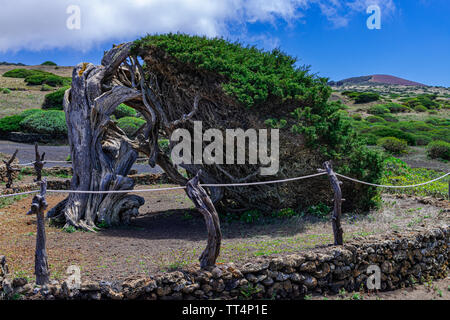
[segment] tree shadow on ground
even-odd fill
[[[140,216],[127,226],[120,226],[103,229],[99,232],[102,236],[117,237],[125,237],[152,240],[169,239],[183,239],[193,241],[198,241],[205,240],[207,236],[207,232],[203,216],[194,209],[178,209],[174,210],[162,211]],[[251,224],[239,221],[227,222],[221,220],[221,228],[224,239],[268,237],[275,237],[292,236],[304,232],[306,224],[312,222],[304,218],[292,218],[290,219],[279,219],[268,221],[261,221]],[[331,223],[330,230],[326,230],[331,232]]]

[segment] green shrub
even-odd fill
[[[407,150],[407,142],[404,140],[398,139],[394,137],[383,137],[385,138],[381,138],[377,141],[377,145],[378,145],[384,148],[385,150],[394,154],[398,154],[405,153]]]
[[[450,160],[450,143],[443,141],[437,140],[428,144],[427,148],[427,152],[429,156],[433,159],[440,158],[446,160]]]
[[[378,136],[371,134],[367,134],[363,136],[363,137],[367,145],[371,145],[372,146],[376,145],[379,138]]]
[[[276,218],[280,218],[282,219],[287,218],[291,218],[297,215],[297,213],[294,209],[290,208],[286,208],[279,210],[273,213],[272,216],[272,217]]]
[[[416,135],[416,144],[419,146],[425,146],[429,144],[432,140],[433,139],[426,135]]]
[[[376,93],[366,92],[364,92],[354,98],[355,103],[359,104],[371,102],[380,100],[380,96]]]
[[[390,111],[386,106],[382,105],[374,105],[369,108],[368,113],[374,115],[380,115],[385,114],[390,112]]]
[[[425,106],[421,105],[418,105],[414,107],[414,110],[417,112],[426,112],[428,110]]]
[[[46,78],[44,82],[45,84],[50,86],[53,87],[63,86],[68,84],[69,83],[67,78],[62,77],[54,75],[55,76],[51,75]]]
[[[41,64],[43,66],[56,66],[58,65],[54,62],[50,61],[46,61]]]
[[[428,133],[430,137],[434,140],[441,140],[450,143],[450,127],[445,127],[443,128],[434,129]]]
[[[63,110],[63,102],[65,91],[71,87],[63,87],[63,88],[56,90],[56,91],[46,95],[42,107],[42,109],[54,109]]]
[[[170,150],[170,143],[169,139],[159,139],[158,142],[159,147],[161,151],[167,154],[169,154]]]
[[[0,119],[0,132],[4,133],[9,132],[15,132],[20,131],[20,122],[24,119],[22,116],[18,115],[13,115],[11,116],[7,116],[3,118]]]
[[[11,93],[11,90],[7,88],[0,88],[0,93],[7,94]]]
[[[41,88],[41,91],[52,91],[53,89],[52,87],[47,84],[43,84]]]
[[[281,119],[279,120],[275,118],[270,118],[265,121],[265,124],[269,126],[274,129],[281,129],[286,127],[287,123],[288,122],[284,119]]]
[[[408,145],[415,146],[416,144],[416,138],[413,134],[401,131],[401,130],[389,128],[389,127],[376,127],[372,129],[369,132],[379,137],[394,137],[398,139],[405,140],[408,142]]]
[[[129,137],[133,136],[144,123],[146,123],[147,122],[143,119],[134,117],[124,117],[120,119],[118,119],[117,123],[118,127],[124,131]]]
[[[55,110],[48,110],[50,111],[36,112],[22,120],[20,124],[23,129],[27,132],[41,134],[67,134],[67,127],[65,118],[65,114],[63,111]]]
[[[40,109],[28,109],[23,111],[19,114],[19,115],[24,119],[28,117],[29,116],[39,113],[41,113],[46,112]]]
[[[255,209],[256,210],[249,210],[245,212],[240,216],[240,220],[243,222],[250,224],[251,224],[257,221],[261,218],[261,214],[260,211]]]
[[[13,69],[3,74],[3,77],[18,78],[25,78],[38,73],[45,73],[43,72],[38,70],[20,69]]]
[[[393,115],[389,113],[381,115],[382,118],[388,122],[399,122],[399,120]]]
[[[371,102],[380,100],[380,95],[376,93],[372,92],[363,92],[349,91],[346,91],[342,92],[342,94],[349,97],[349,98],[353,99],[356,104],[359,104]]]
[[[407,106],[396,103],[390,103],[385,106],[389,109],[389,110],[391,113],[395,113],[408,112],[412,110],[408,107]]]
[[[25,80],[25,82],[29,85],[42,85],[45,81],[47,79],[48,75],[43,73],[37,73],[26,77]]]
[[[433,130],[433,127],[426,123],[422,121],[403,121],[398,123],[392,124],[392,127],[403,131],[413,133],[417,133],[417,131],[425,132]]]
[[[358,113],[357,113],[355,114],[354,114],[351,116],[353,119],[357,121],[361,121],[362,119],[362,115]]]
[[[384,165],[385,169],[381,183],[385,185],[410,185],[422,183],[436,178],[442,176],[442,172],[440,172],[423,168],[411,168],[404,162],[394,157],[385,158]],[[435,182],[417,187],[411,188],[386,188],[384,192],[398,193],[421,196],[428,196],[444,198],[448,196],[448,184],[450,180],[450,176]]]
[[[70,78],[63,77],[47,73],[37,73],[29,76],[25,78],[25,82],[29,85],[41,85],[45,84],[51,86],[51,87],[66,86],[70,84],[71,80]]]
[[[317,204],[319,205],[314,205],[307,208],[306,213],[317,217],[321,219],[327,219],[329,216],[331,211],[330,207],[325,204],[321,203]]]
[[[115,110],[113,114],[116,118],[117,119],[119,119],[125,117],[134,117],[137,115],[137,111],[134,109],[124,104],[120,104]]]
[[[367,117],[365,120],[370,123],[383,123],[387,121],[382,118],[381,117],[372,115],[372,116]]]

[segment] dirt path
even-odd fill
[[[35,152],[34,145],[14,142],[4,140],[0,140],[0,153],[10,154],[11,156],[17,148],[19,151],[17,156],[19,160],[19,163],[28,163],[35,160]],[[46,154],[44,159],[51,160],[62,161],[66,161],[70,153],[69,146],[65,145],[44,145],[40,144],[39,148],[41,155],[44,151]],[[155,168],[151,168],[149,165],[144,162],[140,162],[133,165],[133,169],[138,171],[138,173],[158,173],[163,172],[161,168],[157,166]],[[45,167],[60,166],[70,166],[70,164],[52,163],[46,163]]]
[[[320,295],[307,297],[307,299],[314,300],[450,300],[450,279],[448,276],[447,278],[416,285],[412,287],[385,292],[367,293],[349,293],[345,292],[335,295],[326,295],[328,296]]]

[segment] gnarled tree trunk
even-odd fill
[[[68,129],[68,134],[74,173],[71,183],[71,190],[94,191],[132,190],[135,182],[127,176],[138,155],[138,151],[133,148],[131,140],[110,120],[110,116],[119,104],[138,97],[142,94],[139,89],[114,84],[114,76],[120,66],[128,56],[131,44],[127,44],[114,48],[106,53],[99,67],[85,62],[77,65],[73,72],[71,89],[67,90],[64,99],[64,107]],[[98,221],[103,221],[108,224],[125,223],[138,214],[138,208],[145,203],[142,197],[125,193],[105,194],[71,193],[67,198],[48,213],[48,217],[64,222],[68,225],[92,231]]]

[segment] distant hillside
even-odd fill
[[[330,80],[329,85],[333,86],[352,85],[392,85],[415,86],[426,86],[426,85],[416,82],[389,75],[371,75],[367,76],[353,77],[335,82]]]
[[[0,65],[9,66],[25,66],[25,64],[21,63],[11,63],[7,62],[3,61],[5,62],[0,62]]]

